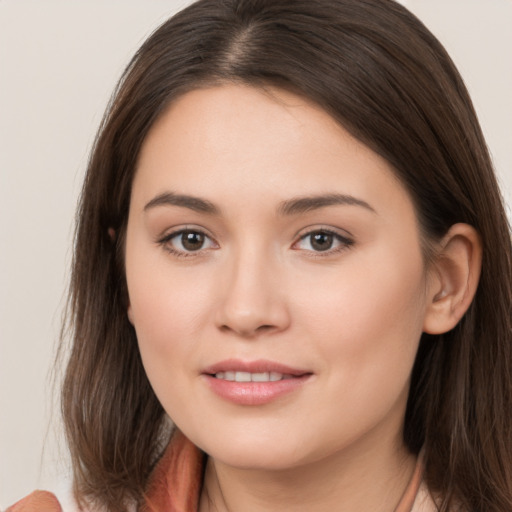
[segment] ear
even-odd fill
[[[132,308],[130,303],[129,302],[127,309],[127,316],[129,321],[133,326],[134,324],[133,317],[133,313]]]
[[[480,276],[482,257],[482,247],[479,235],[473,227],[467,224],[458,223],[452,226],[440,242],[436,255],[429,271],[429,281],[426,310],[423,328],[424,332],[431,334],[441,334],[449,331],[458,323],[469,307],[476,292]]]

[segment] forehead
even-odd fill
[[[382,158],[352,136],[338,123],[317,105],[289,92],[274,88],[264,90],[242,85],[224,85],[190,92],[173,102],[152,127],[141,148],[133,188],[134,200],[139,196],[149,197],[169,190],[205,196],[213,195],[220,201],[239,197],[242,202],[251,194],[270,200],[281,201],[290,196],[324,194],[332,191],[375,199],[376,194],[385,199],[392,191],[392,199],[411,204],[408,195],[397,179],[391,166]]]

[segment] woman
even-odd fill
[[[71,324],[75,338],[63,389],[63,409],[74,467],[75,496],[81,506],[111,510],[261,510],[504,511],[512,509],[511,455],[510,234],[489,157],[466,89],[444,49],[410,12],[390,0],[284,1],[200,0],[168,21],[147,40],[128,67],[106,116],[92,154],[80,204],[71,292]],[[47,501],[51,510],[60,510],[51,495],[34,495],[12,509],[24,510]]]

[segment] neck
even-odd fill
[[[393,512],[397,506],[414,470],[415,457],[409,454],[401,442],[386,443],[382,441],[370,449],[366,446],[352,447],[348,450],[341,450],[321,460],[287,469],[270,471],[255,469],[246,469],[234,468],[212,458],[208,460],[199,508],[200,512],[231,512],[243,510],[245,512],[269,512],[286,510],[292,512],[308,510],[310,512],[333,510],[340,512],[350,512],[371,510],[377,512]]]

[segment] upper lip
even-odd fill
[[[220,372],[233,371],[256,373],[272,372],[295,376],[301,376],[306,374],[310,374],[313,372],[306,370],[292,367],[277,362],[266,360],[245,361],[236,359],[229,359],[227,360],[221,361],[205,368],[202,373],[205,374],[214,375]]]

